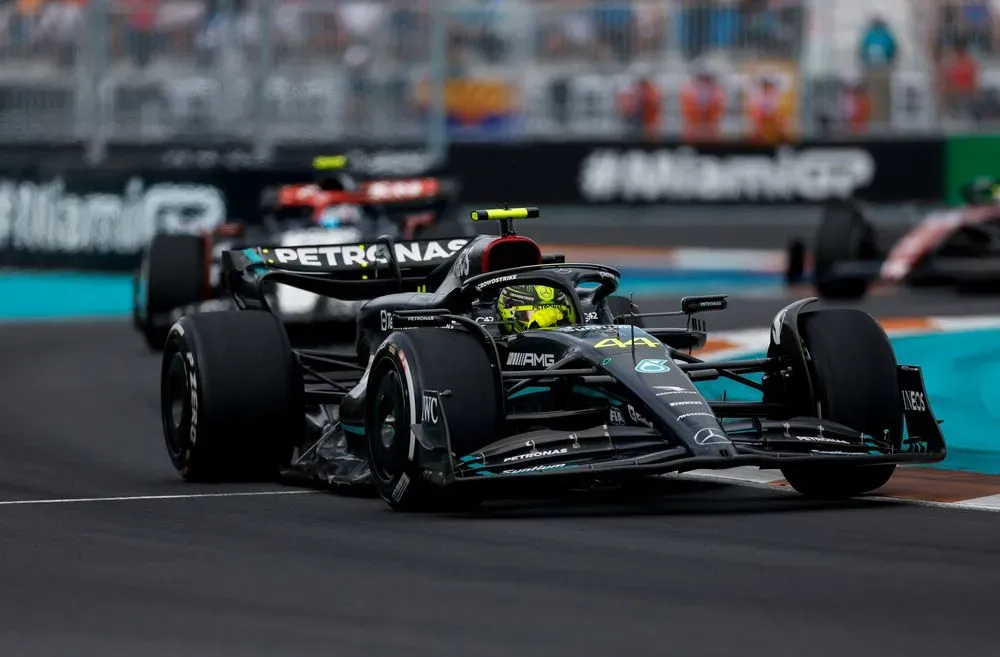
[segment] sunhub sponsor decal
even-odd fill
[[[503,463],[513,462],[558,455],[568,453],[568,448],[559,448],[561,449],[545,450],[541,450],[513,456],[503,459]]]
[[[554,354],[541,354],[517,352],[511,352],[508,356],[507,365],[523,367],[550,367],[554,365]]]
[[[507,469],[502,471],[502,474],[517,474],[544,471],[567,467],[567,464],[561,463],[559,464],[541,465],[518,469]]]
[[[331,246],[320,246],[273,249],[273,259],[282,264],[292,263],[309,267],[345,267],[352,266],[365,267],[375,263],[384,264],[388,262],[381,245],[333,245]],[[455,239],[447,242],[433,241],[404,244],[398,243],[394,245],[396,258],[401,265],[409,263],[424,263],[445,260],[462,248],[469,241],[465,239]]]
[[[782,146],[772,154],[719,156],[700,153],[689,147],[672,149],[622,151],[609,149],[595,150],[580,163],[579,184],[581,195],[589,201],[641,200],[652,202],[673,199],[730,200],[821,200],[850,197],[854,192],[871,184],[874,178],[876,167],[872,154],[861,148],[808,148],[801,151]]]

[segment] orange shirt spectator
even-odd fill
[[[725,109],[725,95],[722,89],[711,75],[702,73],[684,85],[681,92],[681,106],[684,138],[688,141],[703,141],[719,139],[721,122]]]
[[[760,86],[749,93],[747,101],[747,112],[751,127],[751,140],[758,143],[773,144],[789,141],[790,133],[788,123],[790,115],[789,99],[788,95],[778,88],[772,80],[766,78],[761,81]]]
[[[18,11],[21,16],[28,17],[33,17],[38,15],[43,5],[45,0],[18,0],[17,5]]]
[[[618,101],[619,111],[631,125],[640,128],[646,138],[655,139],[659,136],[661,109],[661,99],[659,90],[648,78],[642,78],[634,87],[623,91],[619,96]]]
[[[849,85],[845,91],[845,118],[851,134],[862,134],[867,132],[872,117],[872,101],[865,88],[861,85]]]
[[[157,20],[160,0],[128,0],[127,5],[129,10],[128,17],[129,27],[136,30],[143,31],[151,31],[155,26]]]
[[[978,64],[976,60],[963,45],[957,48],[955,53],[944,69],[944,78],[946,93],[956,95],[970,95],[975,93],[978,87]]]

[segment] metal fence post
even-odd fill
[[[448,138],[447,131],[447,120],[445,104],[445,88],[448,75],[446,55],[446,43],[447,37],[445,0],[433,0],[431,4],[430,29],[429,94],[428,131],[426,145],[429,157],[429,168],[435,168],[444,165],[447,159]]]

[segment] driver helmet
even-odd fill
[[[346,226],[354,225],[360,222],[361,217],[360,212],[357,206],[349,204],[337,204],[324,207],[316,218],[316,222],[320,227],[331,229]]]
[[[500,328],[506,332],[519,332],[533,328],[550,328],[558,326],[566,326],[575,323],[575,313],[565,294],[551,287],[539,285],[523,285],[504,288],[497,297],[497,311],[501,321]]]

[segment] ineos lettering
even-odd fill
[[[904,407],[905,410],[912,411],[923,412],[927,410],[926,400],[922,392],[909,390],[903,390],[902,392]]]

